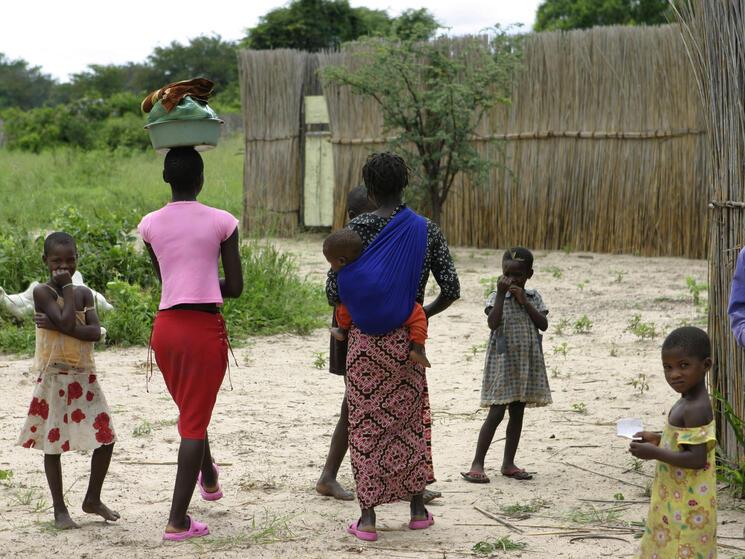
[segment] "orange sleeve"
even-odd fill
[[[346,306],[342,303],[341,303],[335,307],[335,312],[336,320],[339,326],[340,327],[345,330],[350,330],[352,323],[352,319]]]
[[[417,302],[416,302],[409,318],[405,321],[403,325],[408,326],[410,331],[409,337],[411,341],[424,345],[427,335],[427,318],[422,306]]]

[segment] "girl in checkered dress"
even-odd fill
[[[499,278],[496,290],[491,292],[487,299],[485,311],[491,332],[486,353],[481,398],[481,407],[489,407],[489,413],[480,431],[475,454],[470,471],[460,473],[467,481],[475,483],[488,483],[489,479],[484,472],[485,457],[497,428],[501,422],[507,409],[509,413],[503,461],[501,467],[502,475],[521,480],[531,479],[532,475],[514,464],[514,459],[520,437],[525,406],[544,406],[552,402],[541,345],[541,332],[548,328],[547,315],[548,311],[537,290],[525,290],[526,281],[533,276],[533,255],[527,248],[515,247],[505,251],[502,259],[503,275]]]

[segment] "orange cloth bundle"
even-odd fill
[[[204,78],[195,78],[195,79],[180,81],[169,84],[149,94],[142,102],[141,108],[144,113],[149,113],[155,104],[160,101],[166,112],[170,112],[186,95],[190,96],[195,100],[205,105],[214,88],[214,82]]]

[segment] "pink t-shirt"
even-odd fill
[[[228,212],[207,206],[195,201],[172,202],[142,218],[138,228],[143,240],[150,244],[158,260],[162,281],[162,291],[159,309],[166,309],[181,303],[223,303],[219,282],[219,272],[220,244],[231,236],[239,221]]]

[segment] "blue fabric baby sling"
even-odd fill
[[[399,327],[409,318],[415,303],[427,242],[427,221],[405,206],[400,212],[395,215],[357,260],[343,267],[338,273],[337,280],[339,297],[347,307],[354,323],[360,330],[369,335],[383,335]]]

